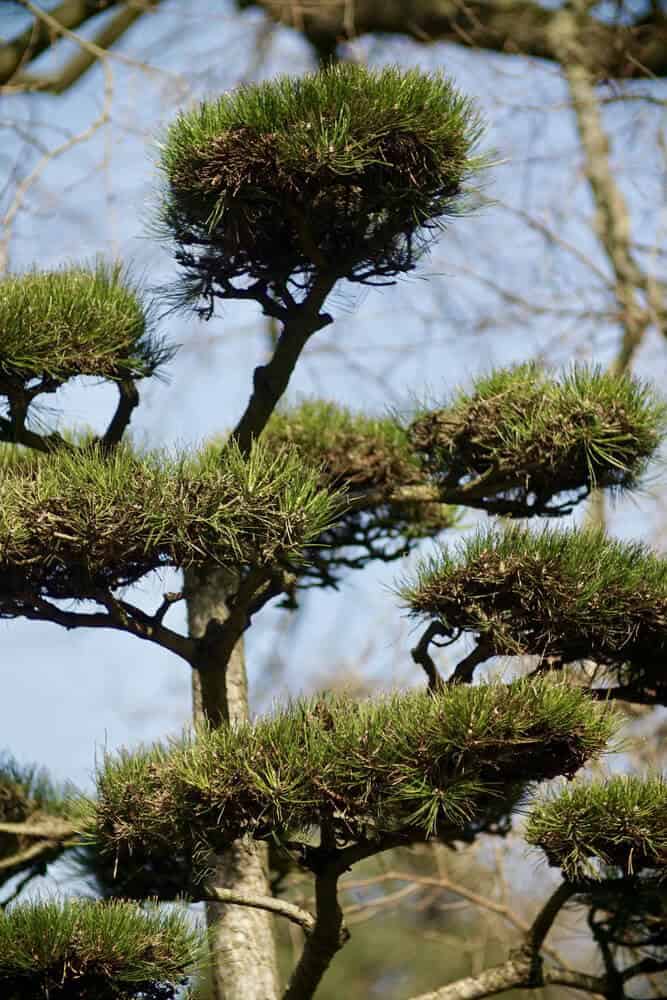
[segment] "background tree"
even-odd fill
[[[14,866],[29,862],[16,838],[37,836],[48,850],[80,831],[118,866],[149,868],[155,881],[176,862],[186,888],[232,912],[281,913],[303,928],[306,942],[283,995],[309,998],[347,936],[338,899],[338,879],[356,862],[414,840],[469,841],[482,831],[500,830],[531,782],[572,773],[602,750],[613,730],[613,715],[578,686],[532,678],[507,685],[468,686],[477,665],[500,653],[536,655],[535,675],[593,658],[617,683],[594,692],[657,704],[664,694],[656,667],[664,641],[664,565],[656,556],[589,532],[480,534],[455,564],[445,555],[425,566],[400,595],[412,612],[431,620],[412,656],[426,669],[429,691],[360,706],[343,697],[305,703],[250,726],[236,644],[256,613],[274,596],[294,597],[299,585],[298,555],[319,539],[332,555],[314,560],[320,585],[331,586],[338,551],[367,545],[367,558],[392,556],[381,545],[402,533],[408,542],[443,525],[442,504],[457,502],[513,517],[560,516],[597,486],[633,487],[660,440],[666,412],[648,390],[617,375],[578,371],[558,384],[531,366],[492,375],[447,407],[420,409],[409,423],[356,421],[320,403],[271,419],[307,339],[332,321],[321,309],[336,281],[384,281],[413,268],[435,222],[455,211],[483,160],[472,155],[481,127],[471,105],[440,76],[344,68],[240,90],[179,117],[161,147],[165,186],[160,217],[185,272],[176,297],[212,313],[216,299],[251,298],[282,325],[270,363],[256,369],[247,409],[223,446],[174,462],[134,454],[120,443],[137,399],[133,376],[151,373],[169,352],[148,336],[148,316],[118,269],[37,274],[4,282],[6,438],[34,449],[10,453],[4,482],[3,613],[59,623],[111,627],[162,644],[193,668],[196,734],[179,745],[108,759],[99,775],[97,799],[64,805],[43,793],[40,805],[61,814],[58,832],[29,822],[3,824]],[[562,972],[544,973],[541,952],[547,932],[565,902],[585,893],[594,911],[601,864],[611,871],[620,909],[625,895],[655,897],[664,860],[664,784],[633,779],[582,787],[535,808],[527,835],[566,876],[528,930],[524,943],[503,965],[438,991],[441,998],[562,982]],[[15,906],[3,922],[5,948],[0,963],[9,990],[114,990],[114,981],[130,995],[163,989],[192,963],[193,945],[176,925],[141,927],[127,909],[53,912],[53,908]],[[25,427],[31,402],[67,378],[91,372],[118,381],[119,404],[106,432],[90,442],[36,434]],[[195,569],[201,579],[223,567],[226,607],[186,638],[165,625],[165,615],[181,595],[169,594],[150,616],[117,592],[165,563]],[[210,914],[217,994],[272,996],[278,990],[270,931]],[[269,895],[255,842],[269,838],[315,877],[315,914]],[[597,929],[607,975],[567,973],[567,984],[615,996],[626,980],[665,967],[659,940],[644,961],[619,969],[609,940]],[[436,637],[456,639],[466,628],[479,637],[445,683],[429,655]],[[118,916],[146,946],[133,962],[112,946]],[[90,613],[60,609],[61,598],[95,602],[102,610]],[[15,772],[6,784],[25,800],[26,785]],[[26,330],[36,343],[32,358],[25,355]]]

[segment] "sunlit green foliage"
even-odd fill
[[[413,616],[441,622],[448,635],[472,631],[488,642],[496,655],[555,655],[567,663],[588,658],[608,667],[619,683],[667,691],[666,657],[667,653],[667,561],[644,545],[610,539],[597,530],[543,530],[537,534],[517,525],[502,532],[486,529],[463,541],[453,554],[443,549],[419,565],[415,579],[405,581],[398,592]]]
[[[158,746],[107,758],[97,777],[97,799],[91,805],[92,836],[103,850],[125,859],[135,848],[157,856],[204,847],[220,850],[244,832],[264,839],[313,828],[329,815],[341,837],[350,840],[402,832],[417,837],[435,834],[460,839],[505,815],[528,782],[576,771],[586,759],[600,755],[616,723],[607,705],[594,704],[579,688],[540,681],[478,687],[454,686],[434,696],[420,691],[359,703],[343,696],[298,703],[254,724],[199,732],[197,737],[170,747]]]
[[[525,833],[527,842],[543,848],[551,864],[560,866],[569,878],[589,877],[598,878],[610,867],[620,868],[623,873],[631,875],[645,868],[665,870],[667,866],[667,781],[662,777],[616,776],[605,781],[583,782],[564,787],[556,794],[535,805],[531,811]]]
[[[34,593],[62,597],[94,596],[103,587],[120,587],[161,566],[185,566],[204,562],[236,565],[274,565],[277,561],[298,558],[303,546],[315,539],[335,516],[338,500],[318,487],[318,469],[308,468],[292,449],[269,454],[259,443],[247,460],[233,447],[226,448],[222,456],[208,451],[175,459],[161,453],[139,456],[122,446],[109,455],[94,447],[42,457],[29,458],[8,469],[0,482],[0,604],[3,614],[14,614],[15,605]]]
[[[476,381],[470,393],[459,393],[444,409],[423,408],[409,427],[410,443],[422,455],[425,466],[446,490],[463,486],[461,500],[494,512],[493,498],[499,499],[495,513],[525,516],[561,513],[556,496],[570,506],[595,487],[617,490],[636,486],[667,429],[667,407],[652,388],[638,380],[578,366],[558,381],[534,363],[496,371]]]
[[[102,1000],[128,1000],[135,997],[147,1000],[167,1000],[177,995],[177,986],[184,981],[200,951],[198,937],[181,913],[139,909],[136,904],[121,902],[101,903],[83,900],[20,903],[8,911],[0,911],[0,988],[4,1000]]]
[[[154,308],[121,265],[98,261],[93,267],[74,266],[51,272],[34,271],[8,277],[0,282],[0,392],[7,381],[19,384],[38,379],[51,387],[77,375],[88,375],[117,380],[150,376],[175,353],[153,334]]]
[[[192,272],[194,292],[210,293],[211,280],[224,289],[224,281],[245,273],[272,286],[317,266],[353,281],[410,270],[419,252],[419,230],[466,208],[465,184],[485,163],[473,153],[483,128],[471,101],[460,94],[444,76],[388,67],[377,71],[349,62],[298,78],[285,76],[268,82],[243,86],[181,114],[167,131],[160,148],[160,166],[166,182],[158,227],[184,249],[179,258]]]

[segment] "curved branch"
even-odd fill
[[[315,918],[310,912],[295,905],[288,901],[269,896],[252,895],[212,886],[205,886],[202,895],[197,897],[197,901],[215,901],[235,905],[239,905],[266,910],[284,917],[299,926],[307,936],[314,930],[316,922]]]
[[[249,453],[252,443],[263,431],[276,406],[286,389],[293,370],[307,342],[312,335],[332,322],[331,316],[319,312],[338,278],[332,273],[321,273],[302,303],[289,311],[272,357],[268,364],[256,367],[253,378],[253,390],[245,411],[231,436],[245,456]]]
[[[480,638],[476,647],[472,651],[457,664],[451,676],[448,680],[449,684],[464,683],[471,683],[473,679],[476,667],[495,655],[493,647],[491,643]]]
[[[424,669],[428,679],[428,688],[432,693],[443,689],[444,682],[435,664],[428,651],[428,647],[433,639],[438,636],[442,636],[447,634],[442,625],[437,622],[433,622],[428,627],[417,644],[411,651],[412,660]]]
[[[134,410],[139,404],[139,393],[133,380],[127,379],[118,383],[119,398],[116,410],[105,433],[100,439],[100,443],[103,449],[110,450],[120,442],[126,429],[129,425]]]
[[[18,599],[23,602],[19,607],[13,608],[13,615],[60,625],[68,630],[81,627],[108,628],[126,632],[166,648],[191,664],[194,659],[196,648],[195,640],[182,635],[164,626],[159,619],[126,602],[114,598],[111,593],[96,595],[94,599],[106,608],[107,612],[80,612],[66,611],[57,607],[44,598],[33,595],[26,595]]]
[[[161,0],[146,0],[145,5],[123,3],[123,8],[101,28],[91,42],[73,34],[82,26],[120,4],[122,0],[108,0],[103,7],[93,5],[87,0],[64,0],[56,7],[46,11],[25,0],[16,0],[34,15],[34,20],[30,27],[10,41],[0,46],[0,86],[11,82],[22,89],[47,90],[59,95],[74,84],[97,60],[106,56],[108,49],[125,34],[130,27],[151,8],[158,5]],[[67,62],[58,76],[34,77],[21,72],[22,68],[36,59],[63,37],[73,38],[78,44],[80,51]]]

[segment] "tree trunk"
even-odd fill
[[[273,916],[267,911],[238,905],[206,903],[206,911],[212,951],[212,978],[215,1000],[276,1000],[279,994],[276,951],[273,933]],[[241,640],[236,646],[226,668],[198,670],[192,672],[193,716],[195,721],[209,720],[213,725],[236,724],[248,719],[248,695],[243,644]],[[235,588],[235,577],[229,571],[215,567],[204,570],[189,569],[185,573],[189,634],[197,639],[203,637],[210,619],[224,620],[228,614],[224,596]],[[216,858],[214,884],[247,895],[270,895],[267,846],[250,840],[235,842],[231,849]]]

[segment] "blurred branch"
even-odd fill
[[[71,37],[74,31],[107,11],[110,7],[119,5],[120,0],[104,0],[92,5],[89,0],[67,0],[47,12],[28,0],[16,0],[33,14],[35,19],[32,25],[14,39],[0,47],[0,86],[8,83],[19,89],[46,90],[59,95],[75,83],[99,59],[106,55],[108,49],[123,36],[132,25],[147,12],[159,4],[161,0],[136,0],[122,4],[122,9],[104,25],[90,43],[74,37],[80,43],[80,51],[68,61],[56,76],[31,76],[22,72],[23,67],[33,61],[50,48],[63,36]]]
[[[611,370],[620,375],[628,369],[650,323],[667,337],[667,303],[664,289],[639,266],[632,253],[630,216],[625,199],[615,180],[610,163],[610,145],[603,123],[595,87],[595,76],[582,25],[588,7],[587,0],[573,0],[558,12],[553,33],[554,49],[569,87],[578,131],[584,155],[584,172],[589,183],[595,206],[594,228],[610,265],[614,278],[614,294],[619,307],[618,319],[622,330],[621,346]],[[605,521],[605,499],[601,491],[594,491],[588,513],[588,521],[603,529]],[[648,309],[644,309],[638,299],[639,291],[645,296]]]
[[[509,959],[505,963],[484,971],[477,976],[467,977],[436,990],[413,998],[413,1000],[474,1000],[512,989],[534,989],[549,984],[551,973],[543,970],[542,965],[541,950],[546,937],[560,911],[576,890],[575,884],[562,881],[543,906],[526,932],[523,945],[511,953]],[[559,970],[554,974],[560,983],[563,976],[567,977],[569,986],[594,992],[602,992],[599,988],[606,981],[570,971]]]
[[[83,131],[71,136],[62,143],[46,153],[18,185],[8,209],[1,223],[4,234],[0,238],[0,276],[7,270],[9,262],[9,247],[16,217],[23,206],[28,192],[52,161],[76,146],[88,140],[104,125],[109,121],[113,94],[113,77],[109,66],[105,62],[103,67],[105,76],[105,89],[104,100],[101,112]]]
[[[322,58],[334,57],[339,43],[370,33],[407,35],[420,42],[450,42],[461,46],[559,61],[555,46],[559,10],[549,9],[534,0],[425,0],[407,5],[401,0],[251,0],[236,0],[240,9],[258,5],[274,20],[302,32]],[[625,79],[640,76],[667,77],[667,18],[657,5],[648,12],[630,14],[623,24],[599,20],[587,12],[581,19],[582,35],[601,79]]]

